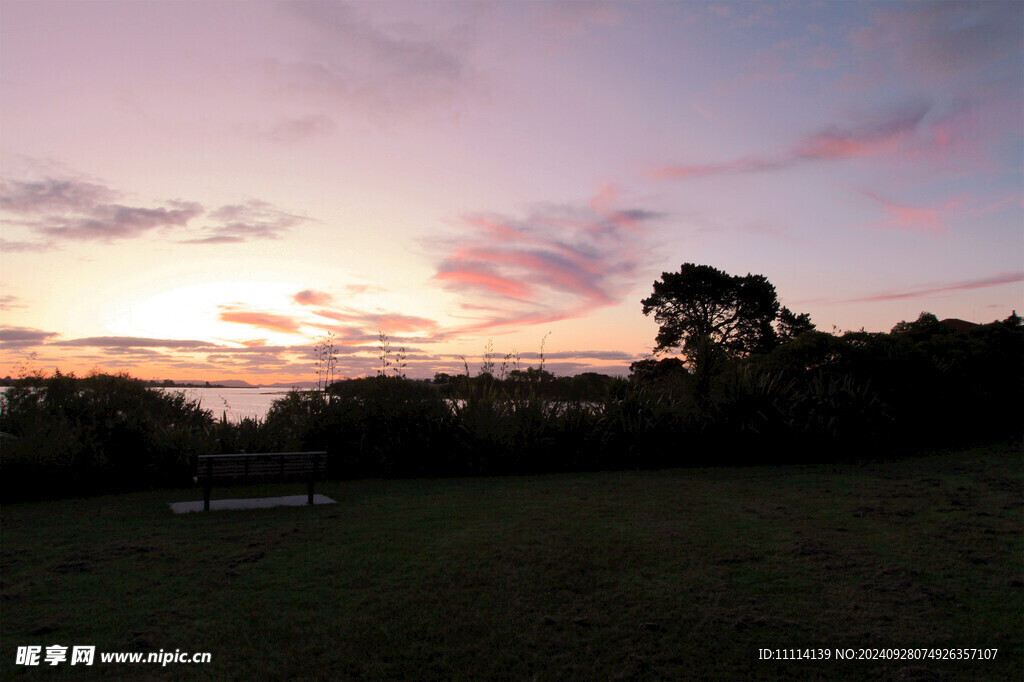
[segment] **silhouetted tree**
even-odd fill
[[[631,363],[630,368],[630,378],[638,382],[643,382],[673,377],[686,374],[685,366],[679,358],[664,358],[658,361],[651,359],[645,359]]]
[[[782,307],[779,311],[776,326],[777,341],[782,344],[791,342],[801,335],[805,333],[816,329],[808,313],[795,314],[786,307]]]
[[[922,312],[914,322],[902,321],[898,323],[892,328],[890,333],[895,336],[904,335],[910,335],[917,339],[926,338],[935,334],[948,333],[948,329],[942,326],[938,318],[933,313],[927,312]]]
[[[660,326],[655,352],[678,348],[693,367],[697,379],[696,396],[699,402],[706,404],[710,396],[710,382],[725,357],[742,357],[754,352],[771,350],[777,339],[772,324],[776,318],[779,307],[774,286],[762,275],[733,276],[710,266],[684,263],[678,273],[664,272],[660,280],[655,281],[653,294],[642,301],[644,315],[653,313]]]
[[[547,370],[528,367],[524,370],[513,370],[507,374],[509,381],[513,383],[530,384],[534,385],[551,383],[556,380],[556,376]]]

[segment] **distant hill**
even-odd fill
[[[146,382],[154,386],[172,388],[254,388],[256,387],[244,381],[236,380],[212,381],[192,380],[151,380]]]
[[[173,387],[206,387],[208,383],[210,388],[283,388],[287,389],[294,388],[300,388],[305,389],[312,388],[316,388],[317,384],[313,381],[281,382],[269,384],[263,384],[255,385],[242,380],[221,380],[208,382],[191,380],[184,380],[180,381],[174,381]],[[158,385],[162,382],[153,382]]]

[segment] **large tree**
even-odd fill
[[[685,263],[677,273],[664,272],[659,280],[655,281],[652,295],[642,301],[644,315],[653,314],[660,327],[655,352],[678,348],[694,368],[698,381],[698,397],[704,400],[708,398],[711,377],[723,356],[742,357],[754,352],[770,350],[777,340],[772,324],[778,315],[779,305],[774,286],[762,275],[733,276],[710,266]]]

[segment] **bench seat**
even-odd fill
[[[202,483],[204,490],[204,510],[209,512],[209,505],[213,484],[246,481],[291,480],[308,480],[308,504],[313,505],[314,486],[315,481],[326,473],[327,465],[327,451],[307,451],[309,452],[247,453],[212,455],[199,455],[196,481]]]

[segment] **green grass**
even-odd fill
[[[64,678],[297,680],[396,679],[528,680],[691,679],[1018,679],[1024,660],[1024,470],[1019,444],[864,465],[704,469],[495,478],[324,483],[318,490],[340,501],[337,505],[175,516],[165,503],[202,497],[198,490],[164,491],[2,507],[1,628],[2,679]],[[95,645],[98,651],[210,651],[209,665],[119,665],[18,667],[14,663],[18,645]],[[999,648],[996,661],[758,661],[758,648],[966,647]],[[303,493],[300,485],[214,490],[219,497]]]

